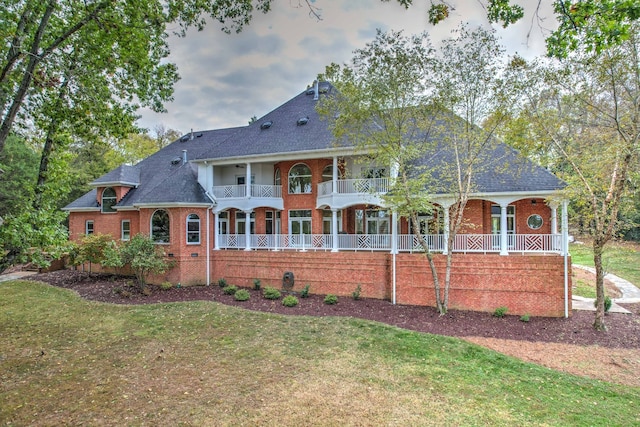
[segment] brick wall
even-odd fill
[[[359,283],[362,289],[362,296],[390,300],[392,296],[392,270],[393,256],[387,253],[327,252],[214,251],[212,257],[212,283],[223,277],[230,283],[242,286],[252,286],[254,278],[259,278],[265,286],[281,287],[283,274],[287,271],[294,272],[296,291],[309,284],[312,293],[350,296]],[[509,256],[473,254],[469,255],[455,254],[449,308],[493,312],[497,307],[506,306],[510,314],[560,317],[564,316],[564,288],[563,257],[556,255]],[[396,300],[398,304],[435,306],[435,295],[432,277],[424,255],[416,254],[398,254],[396,258]],[[436,261],[438,272],[444,287],[445,257],[438,254]]]

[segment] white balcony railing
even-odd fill
[[[213,186],[213,194],[216,199],[245,198],[247,194],[246,185],[226,185],[222,186]],[[251,184],[251,197],[268,198],[282,198],[282,193],[281,186],[271,185],[263,185]]]
[[[250,248],[276,250],[286,249],[305,250],[334,250],[333,235],[293,235],[251,234],[250,239]],[[507,241],[509,252],[533,253],[560,253],[562,248],[561,241],[561,235],[541,234],[527,234],[523,235],[509,235]],[[352,234],[338,234],[336,249],[351,251],[391,251],[393,236],[389,234],[372,235]],[[464,253],[483,253],[500,252],[500,235],[463,234],[455,236],[452,251]],[[224,234],[218,236],[218,247],[222,249],[246,249],[246,235]],[[422,252],[423,250],[416,235],[397,235],[397,249],[401,252]],[[443,252],[445,247],[445,235],[427,235],[423,236],[431,251],[436,252]]]
[[[363,194],[380,193],[380,194],[388,192],[390,187],[390,182],[389,178],[374,178],[370,179],[341,179],[336,182],[336,193],[341,194]],[[326,181],[318,185],[318,195],[323,196],[331,194],[333,191],[333,181]]]

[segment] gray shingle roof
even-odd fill
[[[254,156],[287,154],[332,149],[334,139],[328,123],[321,119],[315,109],[317,100],[305,90],[248,126],[225,129],[193,132],[188,134],[133,166],[123,165],[92,182],[93,186],[113,185],[117,183],[128,183],[134,186],[115,207],[123,207],[156,204],[209,204],[209,199],[197,181],[197,172],[192,164],[183,164],[183,149],[189,161],[211,159],[220,160]],[[474,179],[476,192],[485,193],[525,192],[530,191],[551,191],[563,188],[565,184],[546,170],[534,164],[506,145],[499,142],[487,157],[484,166],[477,169]],[[452,151],[441,144],[428,158],[423,159],[422,163],[432,168],[451,163]],[[96,193],[95,189],[65,207],[72,210],[98,207],[95,199]],[[265,122],[272,122],[269,128],[261,128]],[[306,119],[304,124],[297,122],[302,118]]]

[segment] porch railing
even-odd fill
[[[239,198],[245,198],[247,194],[246,185],[226,185],[222,186],[213,186],[213,194],[216,199]],[[251,197],[268,198],[282,198],[282,187],[278,185],[264,185],[252,184],[251,187]]]
[[[285,250],[313,250],[328,251],[333,250],[334,236],[325,234],[318,235],[312,234],[307,235],[269,234],[253,234],[249,236],[251,249]],[[507,235],[507,248],[508,252],[533,253],[560,253],[562,248],[561,234],[521,234],[521,235]],[[354,234],[338,234],[336,249],[351,251],[388,251],[392,250],[393,236],[389,234],[370,235]],[[452,251],[464,253],[487,253],[500,252],[500,235],[464,234],[455,236]],[[246,249],[246,234],[223,234],[218,236],[218,248],[223,249]],[[397,235],[397,249],[401,252],[422,252],[423,250],[416,235]],[[443,252],[445,248],[445,236],[440,234],[423,236],[431,251],[436,252]]]
[[[339,194],[359,194],[382,193],[388,192],[390,187],[390,182],[389,178],[376,178],[366,179],[341,179],[336,182],[336,192]],[[318,185],[318,195],[323,196],[331,194],[333,190],[332,181],[326,181]]]

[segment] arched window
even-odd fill
[[[115,212],[116,211],[113,207],[116,203],[116,194],[113,188],[109,187],[104,189],[102,193],[102,203],[101,201],[102,208],[102,212],[105,213]]]
[[[289,193],[292,194],[311,193],[311,171],[309,167],[305,164],[297,164],[292,167],[289,172],[289,176],[288,180],[289,186]]]
[[[198,215],[194,214],[187,215],[187,244],[200,244],[200,220]]]
[[[274,185],[279,186],[281,185],[281,173],[279,168],[275,170],[274,177]]]
[[[170,243],[170,220],[167,211],[163,210],[158,210],[153,213],[151,220],[151,236],[152,240],[156,243]]]
[[[333,165],[329,165],[325,166],[322,172],[322,182],[332,181],[333,177]]]

